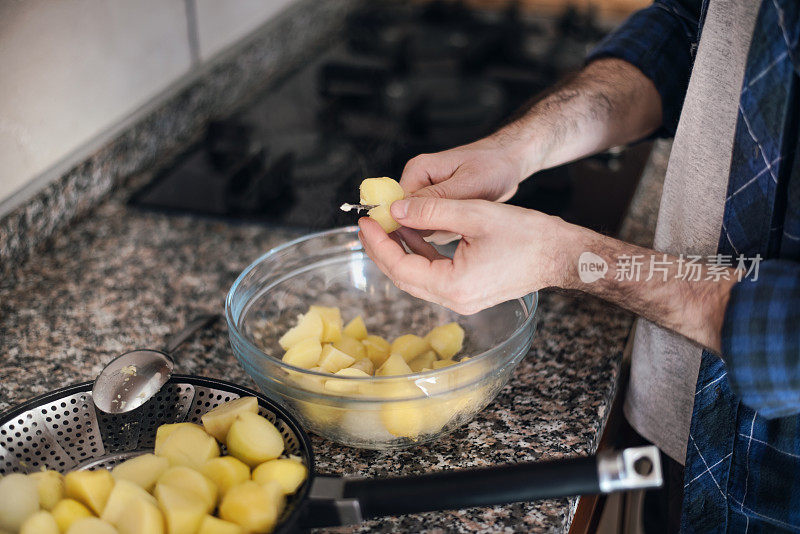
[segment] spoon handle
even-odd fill
[[[198,316],[189,321],[182,330],[168,339],[165,346],[164,352],[170,355],[182,344],[199,329],[207,327],[211,325],[219,318],[219,314],[207,314]]]

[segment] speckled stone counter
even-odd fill
[[[135,210],[113,197],[53,237],[46,248],[12,270],[0,282],[0,410],[47,391],[91,378],[116,354],[135,347],[158,347],[194,313],[222,311],[225,294],[238,273],[265,250],[300,234],[296,231],[255,225],[235,225],[195,218],[159,215]],[[594,452],[615,388],[624,343],[632,320],[630,315],[590,298],[545,292],[541,297],[539,327],[531,350],[500,395],[474,421],[432,444],[398,452],[363,451],[341,447],[315,437],[314,444],[320,472],[376,476],[416,473],[442,469],[551,458]],[[563,532],[569,528],[577,498],[489,508],[388,518],[338,530],[372,532],[473,532],[524,531]],[[219,324],[184,346],[176,356],[179,372],[221,377],[252,387],[231,353],[224,324]]]

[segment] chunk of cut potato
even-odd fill
[[[117,480],[109,496],[108,500],[100,518],[115,526],[119,523],[124,511],[131,506],[134,501],[141,500],[146,501],[154,505],[158,504],[153,496],[138,485],[127,480]]]
[[[130,459],[114,467],[111,472],[116,481],[125,480],[136,484],[147,491],[152,491],[156,481],[170,466],[168,459],[147,453]]]
[[[392,179],[387,177],[379,178],[368,178],[363,181],[360,186],[360,204],[377,206],[369,211],[367,215],[377,221],[388,234],[401,226],[391,217],[389,209],[392,202],[404,198],[405,193],[399,183]]]
[[[279,344],[284,350],[288,350],[298,343],[306,339],[315,339],[318,341],[322,338],[324,326],[322,317],[315,311],[310,310],[305,314],[300,316],[297,325],[286,332],[279,340]]]
[[[415,439],[420,435],[425,425],[424,417],[425,413],[417,401],[400,401],[398,402],[386,403],[381,409],[381,419],[388,432],[395,436]]]
[[[138,500],[131,503],[129,507],[124,510],[119,521],[116,525],[120,534],[164,534],[165,530],[164,518],[160,510],[155,501],[151,502]]]
[[[325,390],[328,392],[339,395],[356,394],[359,390],[359,384],[352,381],[338,379],[335,377],[344,377],[368,378],[372,376],[359,369],[349,368],[345,368],[333,374],[334,378],[330,379],[325,382]]]
[[[328,427],[337,424],[346,410],[334,406],[304,401],[297,401],[296,405],[303,417],[310,425],[314,425],[318,427]]]
[[[38,483],[33,479],[23,474],[13,473],[0,479],[0,529],[5,529],[15,532],[19,529],[25,520],[40,509],[39,502]]]
[[[301,462],[293,459],[283,458],[271,460],[260,465],[253,470],[252,479],[257,483],[262,484],[268,481],[273,480],[279,483],[282,489],[284,494],[294,494],[306,479],[308,474],[308,468]]]
[[[327,344],[322,349],[321,355],[319,361],[319,366],[326,371],[333,373],[350,366],[355,362],[355,358],[345,353],[331,345]]]
[[[425,369],[431,369],[434,362],[438,360],[437,354],[432,350],[428,350],[415,358],[409,362],[410,369],[414,372],[421,372]]]
[[[341,339],[343,323],[339,308],[335,307],[328,307],[316,305],[311,305],[309,311],[318,313],[322,319],[323,323],[323,332],[320,338],[320,342],[335,342]]]
[[[210,459],[201,467],[201,472],[213,482],[219,489],[220,495],[223,495],[233,486],[250,479],[250,468],[245,464],[233,456],[221,456],[221,457]]]
[[[363,357],[351,365],[350,368],[360,370],[366,373],[371,376],[374,375],[375,369],[373,362],[368,357]]]
[[[95,517],[90,517],[88,518],[80,519],[73,523],[67,531],[66,534],[119,534],[115,527],[103,520]]]
[[[188,467],[182,466],[176,466],[169,469],[158,479],[156,486],[157,497],[166,485],[179,490],[185,494],[194,496],[203,503],[207,513],[213,511],[217,504],[218,490],[217,486],[207,477],[198,471]]]
[[[398,354],[391,354],[386,360],[382,366],[377,369],[376,376],[389,376],[409,374],[412,372],[402,355]]]
[[[73,499],[66,498],[58,502],[51,512],[59,527],[60,532],[64,533],[67,532],[72,524],[77,521],[84,518],[92,517],[91,511],[83,504]]]
[[[236,524],[213,516],[207,515],[203,520],[197,533],[198,534],[246,534],[242,527]]]
[[[254,467],[261,463],[278,457],[283,452],[284,446],[283,437],[276,427],[268,420],[258,415],[247,412],[239,414],[231,426],[226,441],[229,453],[249,466]]]
[[[333,344],[334,347],[358,360],[367,356],[366,347],[357,339],[343,334],[340,339],[340,340]]]
[[[232,487],[223,498],[219,508],[219,516],[223,519],[240,525],[245,531],[255,533],[267,533],[272,531],[276,524],[284,505],[284,495],[279,482],[269,481],[263,484],[252,481],[246,481],[239,485]]]
[[[390,352],[390,343],[381,337],[376,335],[368,335],[362,342],[367,352],[367,356],[372,360],[375,367],[380,367],[388,357]]]
[[[439,369],[453,365],[454,365],[459,362],[449,359],[444,359],[442,360],[438,360],[433,362],[432,364],[432,368],[435,369]]]
[[[166,439],[175,431],[180,428],[193,427],[202,430],[201,426],[197,424],[187,422],[161,424],[157,429],[154,447],[154,454],[159,456],[160,449]]]
[[[184,466],[197,469],[209,459],[220,455],[219,447],[215,439],[204,431],[202,427],[194,426],[178,428],[165,439],[160,449],[156,449],[156,454],[169,460],[170,466]]]
[[[65,485],[65,496],[79,501],[84,504],[98,516],[101,515],[114,485],[114,480],[110,472],[104,469],[100,469],[95,471],[73,471],[66,474],[64,479]]]
[[[233,422],[238,414],[244,412],[258,413],[258,401],[256,397],[250,396],[245,396],[224,403],[214,408],[202,416],[201,418],[205,431],[221,442],[224,442],[230,426]]]
[[[50,512],[42,510],[28,517],[22,524],[19,531],[19,534],[60,534],[58,525]]]
[[[319,340],[310,338],[301,341],[292,346],[284,355],[282,359],[283,362],[296,367],[307,369],[318,365],[322,350],[322,346]]]
[[[366,338],[368,334],[366,326],[361,315],[358,315],[344,326],[343,333],[345,335],[360,341]]]
[[[299,386],[306,390],[319,393],[324,391],[324,383],[326,378],[321,376],[289,370],[287,372]],[[316,366],[307,370],[317,373],[321,373],[327,375],[332,374],[320,367]]]
[[[39,503],[41,508],[49,511],[64,497],[64,478],[62,474],[56,471],[50,470],[32,473],[29,476],[37,482],[37,486],[39,497]]]
[[[388,431],[395,436],[416,439],[420,436],[437,432],[453,417],[453,408],[450,401],[444,401],[436,399],[402,401],[387,403],[382,407],[381,420]]]
[[[463,329],[457,322],[452,322],[447,324],[435,327],[427,334],[425,338],[442,359],[450,359],[460,351],[463,347],[464,336],[465,334]]]
[[[400,199],[404,198],[405,194],[399,183],[391,178],[387,177],[379,177],[377,178],[367,178],[362,181],[359,187],[360,199],[360,203],[364,205],[376,205],[387,204]]]
[[[406,334],[400,336],[393,341],[390,347],[390,354],[400,354],[406,362],[409,362],[424,352],[431,348],[428,342],[422,337],[412,334]]]
[[[376,221],[387,234],[397,230],[401,225],[395,221],[391,215],[390,208],[390,204],[380,205],[371,209],[367,213],[368,217]]]
[[[202,499],[193,494],[184,492],[179,488],[168,485],[160,485],[156,484],[156,496],[165,521],[167,533],[195,533],[199,528],[206,514],[206,506]]]

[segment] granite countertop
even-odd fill
[[[33,201],[0,220],[0,412],[31,397],[71,384],[92,379],[111,358],[132,348],[158,347],[197,313],[222,312],[227,291],[240,271],[269,248],[303,234],[300,230],[151,213],[128,207],[126,188],[117,186],[125,175],[143,173],[128,182],[143,182],[157,160],[167,158],[190,140],[206,116],[225,111],[314,47],[325,45],[321,36],[337,25],[355,0],[319,3],[303,1],[263,31],[263,36],[211,70],[208,76],[171,99],[155,113],[46,188]],[[314,436],[312,440],[320,473],[378,476],[420,473],[434,470],[546,459],[594,453],[616,391],[624,347],[633,316],[590,297],[545,291],[540,297],[538,330],[531,349],[498,397],[470,423],[433,443],[395,452],[365,451],[338,446]],[[339,532],[567,532],[578,500],[571,498],[497,507],[387,518],[335,530]],[[198,334],[176,354],[178,372],[222,378],[253,387],[231,352],[224,323],[218,322],[213,328]],[[669,146],[656,148],[621,233],[624,238],[646,246],[651,239]]]
[[[299,231],[142,212],[113,197],[53,237],[47,247],[0,281],[0,410],[64,385],[92,379],[113,356],[135,347],[158,347],[190,317],[200,312],[221,312],[227,290],[240,271],[265,250],[299,235]],[[374,476],[420,473],[432,470],[554,458],[594,452],[613,396],[623,348],[633,317],[594,299],[546,291],[541,297],[539,327],[531,349],[499,396],[474,421],[432,444],[397,452],[362,451],[341,446],[313,437],[320,472]],[[355,531],[566,531],[570,525],[577,498],[384,519],[340,530]],[[220,323],[183,347],[177,356],[179,372],[218,377],[253,386],[232,355],[224,325]]]

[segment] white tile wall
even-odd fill
[[[231,0],[227,1],[213,0],[196,0],[200,59],[205,60],[232,44],[252,31],[290,4],[296,0]]]
[[[25,0],[0,2],[0,162],[0,198],[6,196],[104,129],[118,121],[168,85],[190,68],[184,0],[147,0],[125,1],[91,0]]]
[[[46,171],[78,150],[145,104],[192,68],[186,3],[196,0],[0,0],[0,203],[25,186],[38,187]],[[197,0],[187,11],[194,9],[198,24],[193,34],[199,37],[201,57],[207,59],[258,27],[293,0]]]

